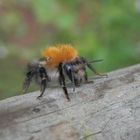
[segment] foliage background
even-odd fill
[[[97,59],[104,59],[103,63],[99,63],[95,66],[98,71],[106,72],[123,67],[135,64],[140,62],[140,0],[123,0],[119,1],[115,0],[45,0],[1,0],[0,3],[0,99],[19,94],[21,94],[21,89],[24,76],[23,74],[26,66],[27,62],[40,57],[40,53],[42,49],[50,45],[60,43],[71,43],[79,50],[80,54],[90,60]]]

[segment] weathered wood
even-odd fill
[[[52,88],[47,89],[45,94],[41,100],[37,100],[36,98],[39,94],[39,91],[31,93],[24,95],[17,96],[0,101],[0,140],[140,140],[140,65],[136,65],[131,67],[109,73],[108,78],[99,78],[94,80],[94,83],[90,84],[83,85],[76,89],[76,93],[70,93],[71,100],[69,103],[66,99],[61,88]],[[73,90],[69,88],[69,93]]]

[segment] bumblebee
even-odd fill
[[[66,84],[66,76],[70,80],[73,86],[73,91],[75,90],[75,86],[81,86],[79,85],[83,82],[89,83],[88,78],[86,70],[87,67],[91,70],[97,75],[104,76],[104,74],[101,74],[97,72],[91,64],[91,63],[99,61],[101,61],[102,60],[97,60],[89,62],[83,57],[79,56],[78,51],[69,44],[58,44],[58,45],[47,47],[42,53],[42,57],[35,62],[29,63],[27,66],[27,71],[25,80],[23,84],[23,91],[26,92],[27,92],[28,89],[33,78],[34,79],[35,79],[40,86],[40,89],[41,93],[37,98],[43,97],[42,96],[47,86],[48,82],[52,81],[51,80],[49,73],[49,71],[57,70],[59,76],[58,77],[59,84],[61,85],[67,99],[68,100],[70,100],[67,89]]]

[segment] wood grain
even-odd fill
[[[137,65],[126,68],[108,73],[108,78],[102,78],[94,77],[94,83],[89,84],[85,84],[78,88],[76,88],[76,92],[72,94],[72,89],[70,88],[68,89],[71,100],[72,101],[68,102],[61,88],[47,88],[45,94],[41,100],[35,99],[39,95],[39,91],[34,92],[24,95],[17,96],[5,99],[0,101],[0,140],[140,140],[140,65]]]

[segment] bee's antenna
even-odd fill
[[[94,60],[87,62],[90,63],[94,63],[103,61],[103,59],[97,59],[99,60]]]

